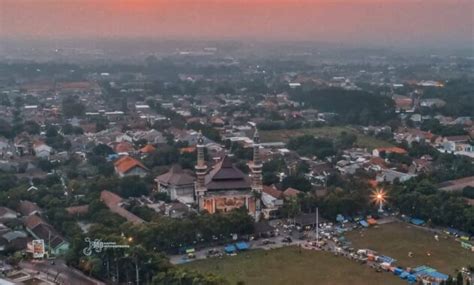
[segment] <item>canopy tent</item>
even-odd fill
[[[186,254],[188,254],[195,253],[195,249],[193,248],[188,248],[190,249],[186,249]]]
[[[368,224],[371,225],[376,225],[377,223],[377,222],[374,218],[371,218],[367,219]]]
[[[422,225],[426,222],[424,220],[416,218],[412,218],[411,220],[410,218],[410,223],[414,224],[415,225]]]
[[[228,244],[230,245],[225,246],[224,251],[229,254],[231,253],[235,253],[236,249],[237,250],[235,246],[232,244]]]
[[[411,283],[415,283],[417,280],[416,276],[412,274],[409,274],[407,277],[407,281]]]
[[[400,275],[403,271],[403,269],[399,268],[394,268],[393,272],[395,276],[396,275]]]
[[[408,272],[404,271],[400,274],[400,276],[399,277],[403,279],[406,279],[410,274]]]
[[[392,264],[393,263],[397,260],[388,256],[384,256],[382,255],[377,257],[377,261],[384,263]]]
[[[237,242],[235,245],[235,246],[239,251],[243,251],[249,249],[249,245],[245,242]]]
[[[364,227],[368,227],[369,225],[365,220],[360,220],[362,221],[358,221],[360,222],[358,223]]]

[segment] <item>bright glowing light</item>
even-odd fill
[[[374,191],[371,196],[372,200],[374,203],[379,205],[379,211],[382,212],[383,212],[383,206],[386,201],[387,196],[383,189],[378,189]]]

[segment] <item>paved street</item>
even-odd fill
[[[32,262],[28,261],[24,261],[20,262],[19,266],[24,269],[39,272],[48,278],[47,280],[56,282],[60,284],[75,285],[75,284],[86,285],[105,285],[105,283],[99,281],[89,277],[85,275],[80,271],[67,266],[60,260],[56,260],[54,266],[47,261],[36,261]]]

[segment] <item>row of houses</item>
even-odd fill
[[[23,250],[32,253],[32,240],[43,240],[47,254],[57,256],[66,253],[70,245],[57,230],[44,219],[41,209],[35,203],[23,200],[19,204],[16,211],[6,207],[0,207],[0,251],[14,251]]]

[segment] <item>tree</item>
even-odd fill
[[[11,124],[9,123],[5,120],[4,119],[0,119],[0,136],[3,136],[7,138],[11,138],[13,135],[13,130]]]
[[[114,150],[113,152],[112,148],[105,144],[99,144],[95,146],[92,151],[95,155],[106,156],[114,153]]]
[[[139,176],[127,176],[120,179],[118,191],[119,195],[124,198],[135,197],[139,197],[143,195],[147,195],[149,191],[147,186]]]
[[[466,186],[468,187],[463,188],[462,192],[463,196],[470,199],[474,199],[474,187],[470,186]]]
[[[294,218],[300,214],[301,210],[300,211],[300,206],[297,199],[295,198],[290,198],[285,201],[282,208],[281,209],[281,214],[283,217],[290,218]]]
[[[278,176],[274,173],[269,172],[265,173],[264,173],[262,177],[263,183],[265,185],[270,185],[275,184],[279,182],[280,182],[280,180]]]
[[[26,121],[23,126],[24,130],[31,135],[34,135],[39,134],[41,129],[39,124],[33,121]]]
[[[311,183],[305,178],[302,176],[298,175],[296,176],[288,176],[283,179],[282,183],[282,187],[285,189],[290,188],[288,187],[294,188],[301,191],[306,192],[311,190]]]
[[[311,135],[305,135],[297,137],[291,138],[288,144],[288,148],[294,150],[299,154],[303,156],[312,156],[314,155],[321,159],[330,156],[335,155],[336,153],[333,143],[331,140],[324,138],[316,138]]]
[[[77,116],[83,116],[85,112],[85,106],[81,103],[74,97],[70,96],[65,98],[64,98],[62,102],[62,111],[63,115],[67,118],[69,118]]]

